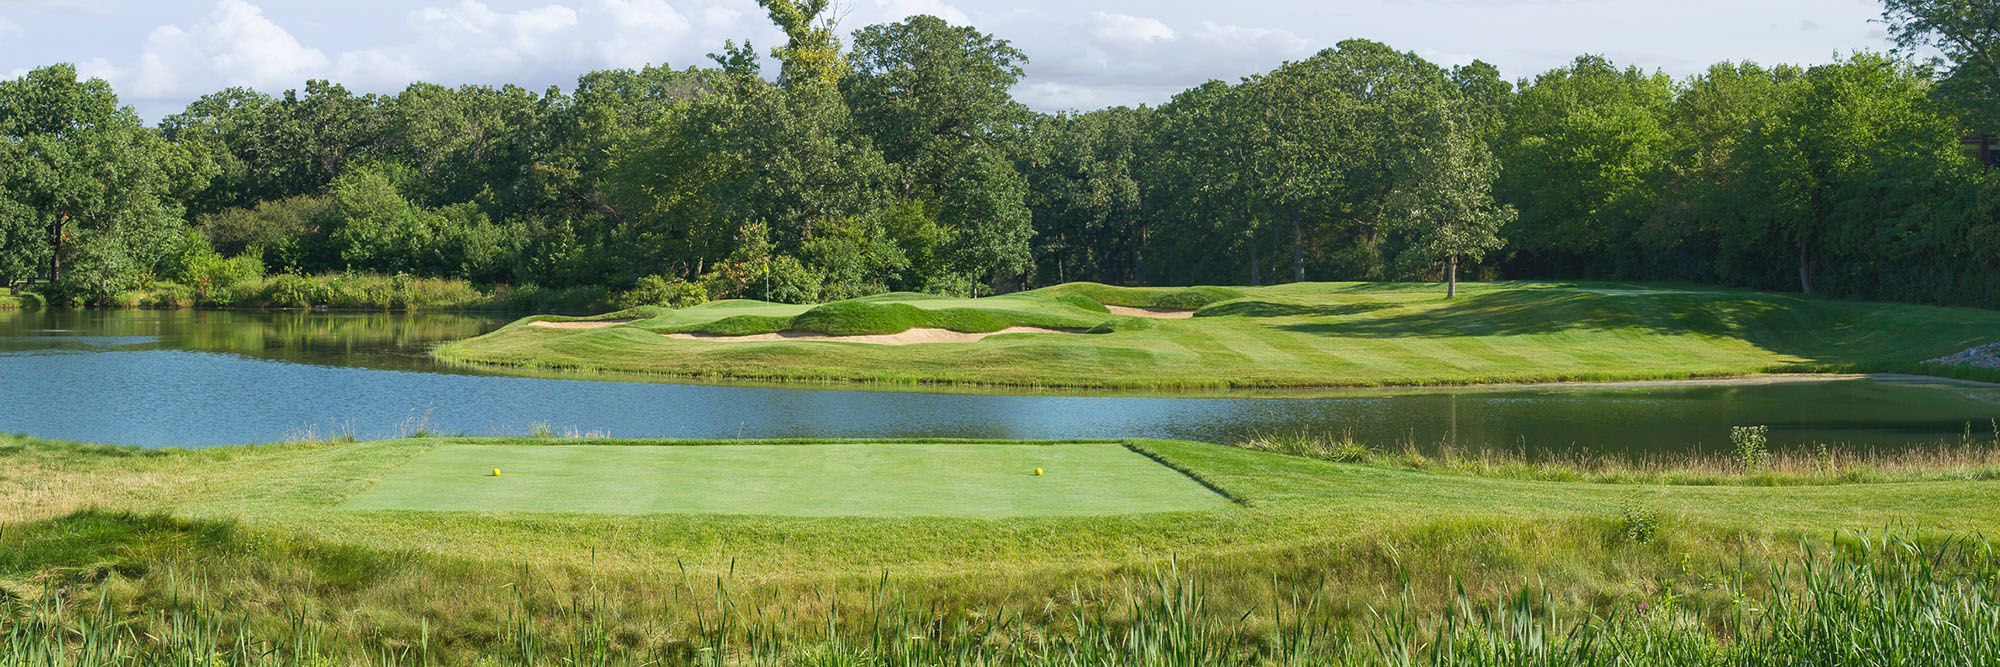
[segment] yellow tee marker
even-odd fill
[[[1043,469],[1037,467],[1033,473],[1037,476],[1043,476]]]

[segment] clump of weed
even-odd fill
[[[1660,512],[1635,501],[1627,504],[1622,510],[1620,524],[1622,534],[1627,540],[1638,543],[1646,543],[1651,541],[1657,536],[1661,523]]]
[[[1730,437],[1738,463],[1746,470],[1760,471],[1767,468],[1770,460],[1770,453],[1768,449],[1768,426],[1732,426]]]

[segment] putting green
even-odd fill
[[[341,506],[345,509],[616,514],[744,514],[810,516],[939,516],[991,518],[1025,516],[1102,515],[1212,509],[1229,501],[1181,473],[1118,444],[867,444],[626,446],[594,445],[446,445],[416,457]]]

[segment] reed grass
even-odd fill
[[[1989,437],[1966,436],[1893,450],[1855,448],[1823,443],[1773,450],[1755,449],[1752,455],[1740,449],[1725,453],[1670,453],[1640,454],[1594,451],[1527,452],[1522,450],[1474,449],[1445,443],[1423,444],[1409,440],[1381,446],[1357,441],[1349,431],[1338,434],[1304,431],[1254,435],[1231,443],[1240,448],[1336,462],[1509,479],[1612,484],[1790,486],[1923,481],[2000,479],[2000,427]]]
[[[1332,622],[1314,609],[1328,602],[1309,593],[1277,593],[1249,614],[1222,613],[1211,607],[1208,590],[1172,562],[1136,575],[1128,598],[1095,611],[1078,609],[1056,623],[1035,623],[1033,610],[959,607],[946,600],[917,599],[881,580],[860,608],[833,610],[817,632],[796,632],[735,597],[727,580],[697,581],[682,574],[680,593],[711,600],[671,638],[646,644],[615,629],[609,597],[594,589],[568,598],[544,596],[527,577],[494,594],[510,598],[506,615],[493,620],[483,651],[461,655],[439,651],[427,627],[413,640],[384,640],[330,650],[326,638],[355,631],[350,622],[318,612],[309,599],[280,602],[276,624],[251,632],[246,611],[176,597],[131,604],[106,590],[82,599],[52,591],[0,599],[0,665],[27,667],[381,665],[1017,665],[1252,666],[1273,665],[1440,666],[1871,665],[1990,665],[2000,661],[2000,579],[1991,542],[1976,538],[1925,542],[1891,535],[1850,534],[1800,548],[1801,559],[1747,562],[1725,579],[1720,596],[1694,597],[1668,587],[1649,597],[1605,601],[1592,608],[1567,613],[1555,595],[1529,581],[1490,597],[1460,592],[1438,607],[1406,597],[1374,609],[1360,622]]]

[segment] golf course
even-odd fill
[[[815,306],[730,299],[681,309],[647,307],[586,318],[533,316],[479,337],[440,346],[434,354],[443,361],[490,368],[616,371],[713,380],[808,381],[1097,389],[1238,389],[1676,379],[1781,372],[1937,371],[1926,362],[1994,342],[2000,331],[2000,313],[1977,309],[1827,300],[1740,290],[1614,283],[1527,283],[1470,284],[1454,299],[1433,285],[1410,283],[1302,283],[1263,287],[1127,288],[1080,282],[976,300],[899,292]]]
[[[0,0],[0,368],[0,667],[2000,667],[2000,0],[1432,0],[1276,0],[1252,3],[837,0],[471,0],[407,2]]]

